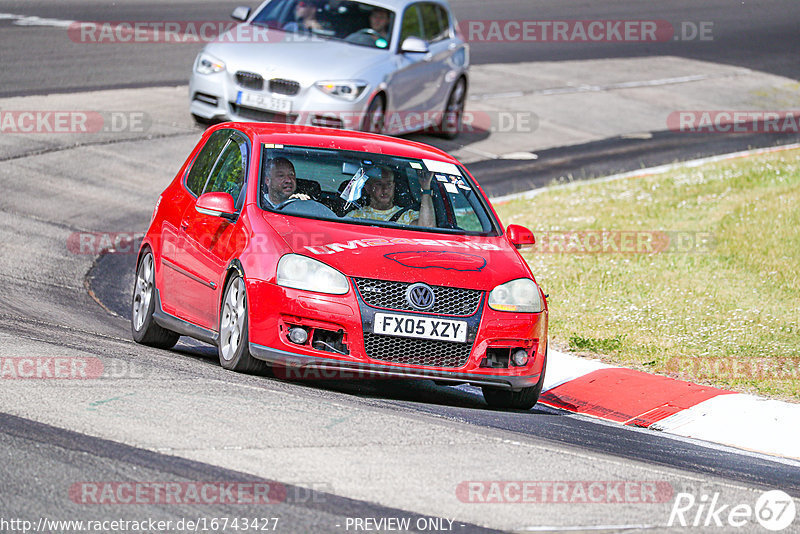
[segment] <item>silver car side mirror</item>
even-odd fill
[[[231,18],[235,20],[242,21],[242,22],[246,21],[249,17],[251,10],[248,6],[237,6],[231,14]]]
[[[408,37],[403,41],[400,49],[401,53],[421,53],[425,54],[429,53],[429,47],[425,41],[417,37]]]

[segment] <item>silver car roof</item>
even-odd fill
[[[385,8],[395,12],[401,12],[409,5],[422,2],[439,4],[446,8],[450,12],[450,7],[447,0],[353,0],[358,2]],[[262,10],[262,8],[273,0],[266,0],[253,11],[254,14]],[[331,3],[335,4],[338,0],[327,0]]]

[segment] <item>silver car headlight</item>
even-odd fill
[[[277,271],[277,283],[281,286],[304,290],[333,294],[346,294],[349,290],[349,285],[345,276],[335,269],[319,261],[297,254],[286,254],[279,261]]]
[[[220,72],[225,70],[225,63],[222,61],[209,54],[202,52],[198,57],[195,66],[195,70],[200,74],[211,74]]]
[[[320,81],[315,83],[316,88],[329,95],[349,101],[354,101],[360,96],[368,84],[360,80],[347,80],[343,81]]]
[[[495,310],[501,311],[535,313],[543,311],[543,304],[538,287],[534,281],[528,278],[522,278],[499,285],[490,292],[488,302],[489,307]]]

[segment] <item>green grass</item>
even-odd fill
[[[606,361],[730,389],[799,401],[800,389],[800,151],[786,151],[650,176],[553,188],[529,200],[516,200],[496,207],[503,222],[526,225],[533,230],[540,244],[523,253],[542,287],[549,294],[551,338],[555,345],[582,354],[600,355]],[[565,232],[588,232],[594,236],[600,232],[639,231],[645,240],[653,236],[654,252],[647,253],[646,241],[633,252],[580,252],[587,244],[585,233],[559,243]]]

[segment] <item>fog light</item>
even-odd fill
[[[528,355],[525,350],[520,348],[513,351],[512,356],[512,360],[515,366],[521,367],[527,364],[528,360]]]
[[[288,336],[290,341],[295,344],[302,345],[306,343],[308,339],[308,332],[304,329],[300,327],[290,327]]]

